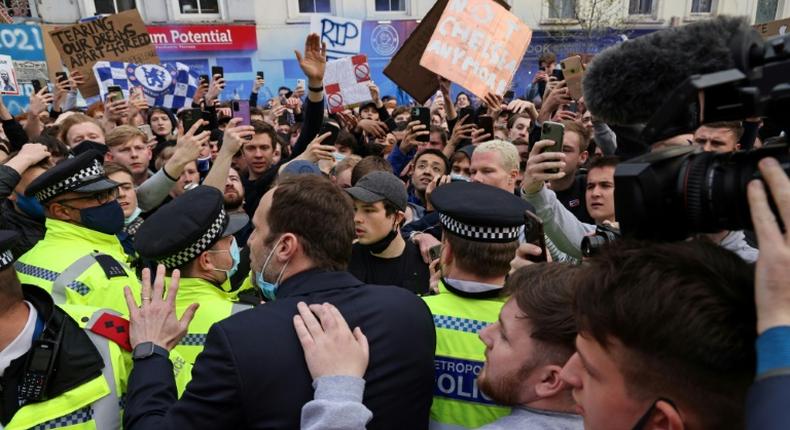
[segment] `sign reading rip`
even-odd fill
[[[331,59],[338,58],[359,53],[361,48],[362,32],[362,20],[349,19],[326,15],[314,14],[311,18],[311,24],[310,31],[319,35],[322,42],[326,43],[328,56]]]
[[[92,72],[92,66],[98,61],[120,61],[132,63],[156,64],[160,62],[154,46],[143,22],[137,10],[133,9],[128,11],[87,22],[64,27],[49,31],[52,41],[58,51],[63,62],[67,68],[79,70],[85,78],[85,83],[79,88],[84,98],[98,95],[99,89]]]
[[[530,29],[514,15],[492,0],[449,0],[424,53],[420,61],[420,65],[466,88],[479,97],[484,97],[486,93],[491,92],[501,95],[505,93],[529,45],[532,33]]]

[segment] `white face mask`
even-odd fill
[[[124,224],[127,225],[131,224],[134,221],[139,217],[142,212],[141,208],[139,207],[138,206],[130,216],[125,218]]]

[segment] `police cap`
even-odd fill
[[[0,230],[0,271],[12,266],[17,256],[13,255],[12,250],[13,246],[17,241],[19,237],[19,233],[13,230]]]
[[[210,248],[220,239],[233,234],[240,230],[248,223],[249,219],[246,214],[240,213],[227,214],[224,208],[223,193],[213,187],[198,186],[166,204],[145,220],[135,236],[134,248],[143,258],[155,260],[169,269],[178,268],[191,261]]]
[[[101,161],[103,157],[99,152],[90,150],[71,158],[66,159],[48,170],[32,182],[28,187],[25,194],[29,196],[34,196],[42,203],[47,202],[58,196],[69,192],[92,193],[119,187],[118,183],[107,178]]]
[[[430,196],[431,203],[438,212],[441,224],[448,231],[460,237],[471,241],[501,243],[518,240],[523,231],[525,222],[525,210],[532,210],[532,206],[522,199],[501,189],[480,183],[460,182],[453,182],[436,188]]]

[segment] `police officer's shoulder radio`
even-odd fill
[[[18,397],[21,404],[46,400],[47,388],[56,366],[56,362],[63,333],[64,325],[62,319],[56,322],[54,317],[45,328],[39,339],[35,339],[28,355],[24,373],[18,387]],[[53,331],[52,325],[56,327]]]

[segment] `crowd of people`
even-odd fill
[[[132,90],[126,98],[76,107],[79,72],[32,95],[27,113],[13,117],[1,102],[0,210],[0,429],[117,428],[490,429],[780,429],[790,418],[784,404],[790,385],[790,236],[782,230],[790,221],[790,178],[773,157],[759,162],[760,179],[748,184],[753,230],[700,234],[678,243],[649,243],[619,238],[589,256],[581,242],[602,229],[618,232],[614,172],[629,152],[609,125],[597,118],[555,73],[558,57],[545,53],[527,93],[510,98],[490,93],[479,100],[437,76],[438,91],[425,105],[401,106],[370,83],[371,102],[328,115],[324,99],[325,46],[311,33],[296,57],[305,79],[296,89],[281,87],[274,99],[258,100],[265,79],[257,77],[250,98],[249,122],[235,115],[234,100],[218,100],[226,84],[221,74],[202,81],[191,108],[201,112],[194,124],[183,111],[149,105],[141,91]],[[690,133],[651,143],[650,152],[682,145],[722,153],[750,150],[785,138],[764,135],[759,117],[705,124]],[[420,120],[419,109],[430,109],[430,124]],[[560,135],[545,132],[549,123]]]

